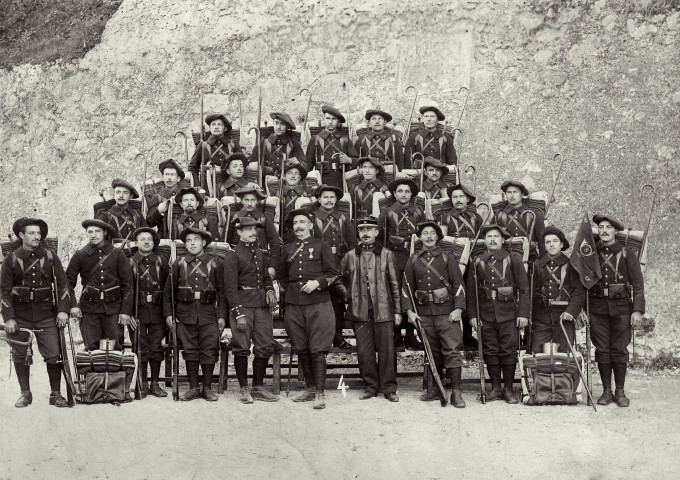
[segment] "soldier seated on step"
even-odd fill
[[[205,119],[205,124],[209,126],[210,135],[207,140],[200,139],[189,165],[189,170],[193,176],[194,181],[194,185],[199,185],[199,175],[204,165],[221,165],[231,154],[242,151],[237,139],[230,138],[229,134],[232,130],[232,126],[226,116],[221,113],[207,115]],[[207,185],[201,185],[204,189]]]
[[[185,172],[172,158],[159,163],[159,170],[162,176],[163,188],[151,195],[147,195],[147,207],[148,205],[147,220],[148,226],[157,228],[159,233],[160,237],[164,239],[169,238],[169,233],[168,224],[166,220],[166,214],[168,211],[170,199],[176,195],[181,187],[179,182],[185,178]]]
[[[222,198],[226,196],[234,196],[236,191],[249,183],[246,174],[247,156],[240,152],[232,154],[222,162],[221,167],[222,182],[218,186],[218,191],[217,198]]]
[[[187,187],[180,190],[175,197],[175,204],[181,208],[182,212],[175,223],[175,227],[178,235],[184,230],[188,228],[192,228],[208,232],[213,240],[218,240],[218,226],[216,220],[208,217],[200,211],[205,202],[204,198],[194,187]]]
[[[135,199],[139,198],[139,193],[130,183],[121,179],[114,179],[112,182],[112,187],[114,191],[115,204],[106,211],[100,212],[96,219],[104,221],[111,225],[116,230],[112,238],[130,239],[133,232],[138,228],[147,226],[147,222],[139,211],[130,205],[130,199]]]

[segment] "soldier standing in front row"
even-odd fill
[[[312,237],[313,217],[309,210],[299,209],[290,213],[296,240],[283,247],[277,274],[285,300],[284,325],[293,347],[298,352],[298,362],[303,371],[306,383],[306,390],[292,400],[298,402],[315,401],[314,409],[325,409],[326,356],[333,342],[335,322],[328,287],[337,278],[337,271],[332,252],[327,243]]]
[[[169,271],[168,260],[155,251],[161,241],[157,232],[148,227],[136,229],[132,237],[136,240],[138,251],[130,259],[130,263],[137,286],[137,296],[135,300],[137,308],[137,326],[140,330],[138,351],[140,358],[140,366],[142,378],[142,398],[149,393],[157,397],[166,397],[167,393],[159,385],[160,368],[164,357],[164,350],[162,341],[166,334],[166,326],[163,315],[163,294]],[[151,372],[151,384],[148,379],[148,365]],[[131,338],[135,338],[131,331]]]
[[[112,186],[114,190],[115,204],[106,211],[100,213],[97,218],[110,224],[116,231],[112,238],[130,239],[134,231],[138,228],[147,226],[147,222],[138,210],[134,209],[129,203],[130,199],[135,199],[139,198],[139,194],[135,188],[129,183],[120,179],[113,179]]]
[[[484,237],[487,251],[479,257],[474,258],[472,268],[476,269],[477,286],[475,286],[475,276],[472,271],[467,278],[467,308],[471,326],[475,329],[480,318],[484,359],[493,388],[486,396],[487,401],[497,400],[504,397],[507,403],[518,403],[518,399],[513,390],[514,374],[516,368],[519,338],[518,330],[527,327],[530,302],[528,277],[521,257],[502,248],[503,238],[511,238],[504,228],[495,225],[486,225],[481,228],[481,233]],[[479,292],[479,313],[477,309],[475,299],[476,290]],[[501,370],[506,389],[501,388]]]
[[[66,270],[70,291],[72,296],[80,274],[83,289],[78,304],[72,303],[70,316],[81,320],[80,327],[86,351],[99,349],[100,339],[115,339],[114,349],[121,350],[124,336],[124,326],[132,324],[133,288],[133,277],[128,260],[121,249],[114,248],[110,241],[111,236],[115,234],[114,228],[107,223],[100,220],[84,220],[81,225],[86,229],[89,240],[89,244],[74,253]]]
[[[170,238],[169,226],[173,223],[165,221],[168,205],[172,198],[175,197],[179,190],[179,181],[185,179],[185,174],[182,168],[172,159],[168,159],[159,164],[159,170],[163,178],[163,188],[155,195],[147,197],[148,206],[147,219],[149,227],[157,227],[160,237],[164,239]]]
[[[19,327],[39,331],[37,337],[39,351],[46,364],[51,391],[48,404],[58,407],[67,407],[69,402],[60,394],[61,378],[61,357],[58,328],[64,328],[68,319],[71,300],[63,267],[57,255],[41,246],[40,242],[48,235],[48,225],[41,219],[24,217],[17,220],[13,226],[14,233],[22,242],[21,246],[6,256],[0,270],[0,311],[4,320],[5,331],[9,341],[25,341],[24,333],[18,333]],[[30,365],[32,361],[27,358],[27,346],[10,343],[12,359],[21,391],[21,395],[14,406],[18,408],[26,407],[32,403],[32,394],[30,390]],[[59,288],[58,297],[55,304],[53,298],[53,280],[56,276]]]
[[[640,263],[636,251],[630,251],[616,240],[616,232],[624,230],[624,225],[612,216],[604,215],[595,215],[592,220],[597,224],[600,241],[596,246],[603,278],[589,290],[592,340],[596,350],[595,355],[603,386],[604,392],[597,402],[600,405],[608,405],[613,401],[620,407],[628,407],[630,402],[626,396],[624,389],[629,353],[627,347],[630,341],[632,325],[640,325],[645,309],[644,283]],[[614,375],[616,393],[612,394],[611,383],[612,370]]]
[[[171,267],[173,282],[167,282],[164,290],[163,313],[169,328],[173,328],[172,301],[174,295],[177,321],[177,339],[182,347],[190,389],[179,397],[181,401],[189,401],[201,397],[209,401],[217,401],[218,397],[211,389],[212,375],[219,356],[219,337],[224,328],[227,311],[223,295],[223,263],[206,252],[205,248],[213,240],[208,232],[190,227],[180,232],[180,239],[186,244],[187,254],[178,258]],[[199,363],[203,374],[202,389],[199,380]]]
[[[444,367],[452,385],[451,404],[458,409],[466,406],[461,393],[462,357],[462,313],[465,309],[465,291],[463,280],[457,260],[451,255],[440,248],[437,244],[443,237],[440,227],[433,221],[425,221],[417,225],[417,233],[422,243],[422,249],[411,256],[407,262],[404,272],[417,306],[411,304],[411,297],[408,293],[403,296],[404,308],[411,323],[416,325],[416,319],[420,317],[427,339],[430,344],[435,361],[435,365],[441,377]],[[439,398],[434,382],[430,382],[431,388],[419,398],[424,401],[431,401]],[[403,283],[402,288],[406,289],[407,285]]]
[[[279,397],[265,390],[263,382],[269,360],[274,350],[272,309],[278,304],[271,277],[268,271],[268,258],[258,246],[258,229],[262,229],[262,224],[253,218],[241,217],[234,220],[233,227],[239,237],[239,242],[226,257],[224,263],[224,282],[225,296],[230,309],[229,317],[232,334],[232,346],[234,357],[234,365],[240,388],[240,402],[248,404],[253,403],[253,399],[268,402],[278,401]],[[251,349],[251,339],[253,343],[253,371],[252,390],[248,389],[247,371],[248,367],[248,359]]]

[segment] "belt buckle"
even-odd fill
[[[430,292],[428,292],[428,300],[430,303],[434,303],[433,300],[433,294]]]
[[[100,290],[100,300],[104,300],[104,291],[102,290]]]
[[[333,254],[336,254],[337,252],[337,248],[336,246],[332,246],[331,249]]]
[[[404,247],[402,248],[406,249],[409,249],[410,243],[411,242],[406,241],[404,243]]]
[[[603,288],[603,295],[604,297],[608,297],[609,293],[608,294],[609,290],[608,287],[604,287],[606,288]]]
[[[201,292],[199,291],[195,291],[194,294],[194,299],[196,300],[200,300],[201,296]]]
[[[151,294],[147,294],[146,297],[146,301],[150,303],[153,301],[153,295]]]
[[[497,292],[494,290],[491,291],[491,296],[492,300],[496,300]]]
[[[333,170],[337,170],[338,167],[336,166],[339,164],[335,163],[331,163],[331,169]]]
[[[29,293],[29,297],[30,301],[33,301],[34,299],[34,291],[31,290]]]

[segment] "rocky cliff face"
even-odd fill
[[[628,2],[574,1],[567,5],[537,0],[519,6],[514,1],[404,2],[371,0],[350,6],[340,2],[301,0],[256,2],[125,0],[107,25],[100,43],[81,60],[40,65],[23,65],[0,73],[2,108],[0,115],[0,179],[4,202],[0,222],[8,232],[15,217],[29,214],[44,217],[62,240],[66,259],[85,239],[79,221],[92,215],[87,199],[117,175],[140,184],[143,168],[134,155],[145,152],[151,170],[169,155],[183,160],[183,147],[173,136],[178,129],[187,132],[199,129],[198,90],[205,91],[205,111],[227,111],[237,127],[242,122],[232,89],[241,93],[244,130],[255,123],[258,87],[263,91],[263,113],[284,108],[295,118],[306,113],[306,101],[298,92],[307,87],[312,93],[310,121],[320,120],[320,105],[330,102],[346,112],[348,100],[354,122],[361,122],[365,109],[378,106],[402,120],[408,116],[414,98],[405,88],[413,85],[420,91],[419,105],[435,101],[455,125],[462,109],[461,85],[470,87],[470,97],[462,120],[461,168],[473,163],[477,169],[477,189],[484,200],[507,178],[521,179],[530,189],[551,191],[558,166],[552,156],[561,151],[566,161],[547,223],[562,227],[572,240],[582,212],[611,212],[634,229],[646,226],[651,197],[640,193],[641,184],[653,183],[658,195],[651,224],[646,274],[648,313],[658,323],[654,332],[638,339],[636,352],[650,359],[662,352],[680,357],[677,287],[680,277],[678,213],[680,209],[679,148],[680,11],[653,14],[623,7]],[[253,144],[244,132],[242,142]]]

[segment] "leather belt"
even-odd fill
[[[261,290],[264,288],[260,285],[254,287],[246,286],[239,286],[238,289],[241,290]]]

